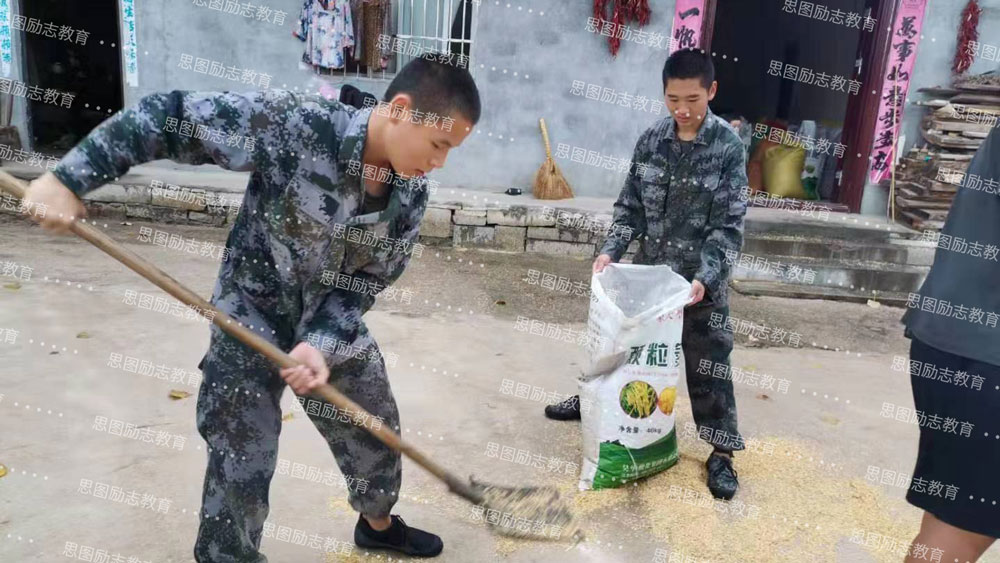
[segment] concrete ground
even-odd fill
[[[541,415],[544,402],[501,392],[504,379],[558,393],[571,393],[585,356],[583,348],[514,329],[519,315],[581,331],[589,300],[528,283],[530,269],[588,283],[590,263],[580,260],[428,248],[396,285],[412,292],[411,302],[381,301],[365,319],[385,351],[399,358],[389,373],[402,416],[404,437],[452,470],[502,484],[552,484],[571,494],[589,536],[580,546],[498,539],[471,517],[471,510],[410,461],[404,461],[404,487],[396,510],[410,523],[442,534],[447,548],[438,561],[666,561],[671,551],[690,561],[900,561],[887,539],[874,548],[858,545],[859,535],[909,542],[919,522],[920,512],[902,501],[906,486],[877,485],[866,479],[872,467],[909,475],[915,458],[917,427],[879,416],[884,402],[912,408],[908,376],[891,369],[894,356],[908,353],[898,322],[902,310],[853,304],[732,296],[732,316],[801,334],[801,348],[740,338],[732,363],[790,381],[786,393],[736,384],[741,432],[775,445],[772,451],[737,454],[742,487],[736,499],[759,508],[756,521],[667,498],[670,485],[704,494],[705,445],[682,439],[680,464],[631,488],[577,494],[576,476],[486,456],[490,442],[567,462],[580,463],[580,425],[549,421]],[[193,372],[207,345],[208,325],[122,303],[126,291],[165,294],[94,248],[74,238],[52,238],[19,219],[0,214],[0,260],[32,268],[30,279],[0,278],[0,328],[18,331],[15,343],[5,343],[0,329],[0,461],[10,472],[0,479],[0,561],[35,562],[60,561],[67,542],[159,563],[191,560],[206,452],[195,426],[195,386],[108,367],[113,353]],[[272,483],[270,523],[349,545],[356,516],[348,509],[343,489],[308,480],[309,471],[337,471],[326,445],[301,413],[283,423],[279,458],[311,468],[304,476],[276,475]],[[105,231],[207,298],[219,265],[213,259],[139,242],[139,224],[110,224]],[[272,536],[261,545],[271,561],[385,561],[387,557],[356,549],[349,555],[336,555]],[[94,429],[96,416],[149,428],[172,440],[160,446]],[[83,479],[157,499],[147,508],[79,492]],[[215,228],[151,226],[186,237],[223,244],[226,232]],[[692,420],[683,390],[678,397],[679,425]],[[170,390],[190,391],[191,397],[172,401]],[[290,413],[291,394],[285,393],[283,409]]]

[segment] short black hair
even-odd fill
[[[667,58],[662,73],[663,86],[665,90],[669,78],[682,79],[700,78],[703,87],[709,89],[715,79],[715,69],[710,55],[701,49],[685,49],[676,51]]]
[[[474,124],[478,122],[481,115],[481,104],[478,90],[469,71],[455,62],[444,62],[458,57],[429,53],[412,60],[399,71],[389,85],[384,96],[384,101],[388,102],[399,93],[409,94],[412,99],[415,109],[445,116],[457,112]]]

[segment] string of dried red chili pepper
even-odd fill
[[[959,29],[956,51],[952,69],[957,74],[962,74],[971,66],[974,59],[974,53],[970,52],[969,43],[977,40],[978,36],[978,28],[979,17],[982,11],[976,0],[970,0],[962,12],[961,23]]]
[[[630,21],[638,21],[640,28],[648,23],[651,13],[648,4],[648,0],[594,0],[594,13],[593,17],[599,21],[603,28],[603,22],[612,22],[614,32],[608,36],[609,49],[612,55],[616,56],[621,44],[621,40],[618,36],[617,30]],[[611,12],[610,19],[608,15],[609,7]]]

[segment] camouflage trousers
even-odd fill
[[[269,484],[277,464],[278,438],[282,424],[279,402],[286,385],[271,362],[213,326],[211,346],[200,367],[204,375],[197,402],[197,428],[207,444],[208,463],[204,482],[200,524],[194,554],[198,563],[267,562],[266,558],[259,550],[264,524],[269,512]],[[379,518],[388,515],[396,501],[401,482],[401,456],[371,436],[365,428],[343,420],[335,414],[337,409],[321,399],[309,399],[321,404],[322,408],[308,408],[309,418],[326,441],[344,477],[365,481],[366,487],[348,487],[350,504],[356,511]],[[381,356],[378,360],[350,359],[332,369],[329,382],[390,428],[399,428],[398,413]]]
[[[704,302],[685,308],[682,341],[682,347],[684,352],[687,384],[694,418],[700,437],[713,445],[725,450],[743,450],[745,445],[737,429],[737,412],[732,381],[729,377],[730,358],[734,341],[733,333],[722,328],[711,328],[710,321],[713,313],[721,314],[723,319],[729,316],[728,302],[714,303]],[[714,373],[723,373],[725,377],[713,377]]]

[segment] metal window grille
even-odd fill
[[[472,32],[480,0],[392,0],[390,5],[391,13],[379,31],[377,41],[380,45],[384,45],[381,68],[376,68],[351,56],[343,69],[327,70],[315,68],[314,73],[344,78],[364,78],[378,80],[391,80],[397,70],[424,53],[452,53],[455,57],[464,56],[467,68],[472,68]],[[367,4],[369,0],[361,0],[357,5]],[[352,13],[352,17],[362,17],[362,14]],[[365,41],[373,41],[372,37],[366,36]],[[354,49],[361,49],[362,45],[356,45]]]

